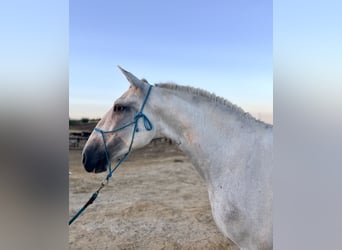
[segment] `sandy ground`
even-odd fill
[[[69,249],[238,249],[218,231],[212,217],[206,187],[189,161],[175,146],[157,142],[141,150],[136,150],[114,174],[108,185],[102,190],[97,199],[69,228]],[[105,177],[107,173],[95,174],[87,173],[81,165],[81,150],[70,150],[69,157],[69,166],[71,173],[69,177],[69,212],[71,216],[86,202]]]

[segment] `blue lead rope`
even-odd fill
[[[108,168],[108,174],[106,177],[106,182],[104,181],[101,183],[99,188],[92,195],[88,201],[69,221],[70,226],[82,213],[86,208],[94,202],[98,195],[101,189],[107,184],[113,173],[124,161],[130,153],[131,151],[135,136],[135,133],[139,131],[138,123],[140,119],[143,119],[144,128],[148,131],[150,131],[154,128],[151,122],[143,112],[143,110],[150,94],[153,85],[149,85],[149,88],[146,95],[141,107],[139,111],[135,116],[133,121],[113,130],[108,131],[102,130],[98,128],[94,128],[94,131],[101,133],[102,138],[103,140],[106,157]],[[107,148],[106,143],[105,134],[110,133],[114,133],[124,129],[133,125],[134,125],[130,144],[128,150],[120,159],[112,170],[110,159]]]

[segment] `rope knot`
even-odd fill
[[[153,126],[151,122],[147,117],[147,116],[140,111],[141,112],[139,112],[135,115],[134,120],[136,124],[136,132],[139,132],[138,123],[139,119],[141,118],[143,119],[143,123],[145,128],[147,131],[151,131],[153,128]]]

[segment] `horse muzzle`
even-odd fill
[[[85,147],[82,153],[82,163],[84,167],[87,172],[92,172],[99,173],[103,172],[107,170],[107,161],[106,157],[105,152],[98,152],[98,150],[94,150],[93,148],[88,146],[89,147]]]

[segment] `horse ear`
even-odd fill
[[[131,73],[127,71],[119,66],[118,67],[121,71],[126,77],[127,79],[131,84],[133,86],[140,89],[145,89],[146,87],[146,82],[145,82],[142,80],[140,80],[135,76]]]

